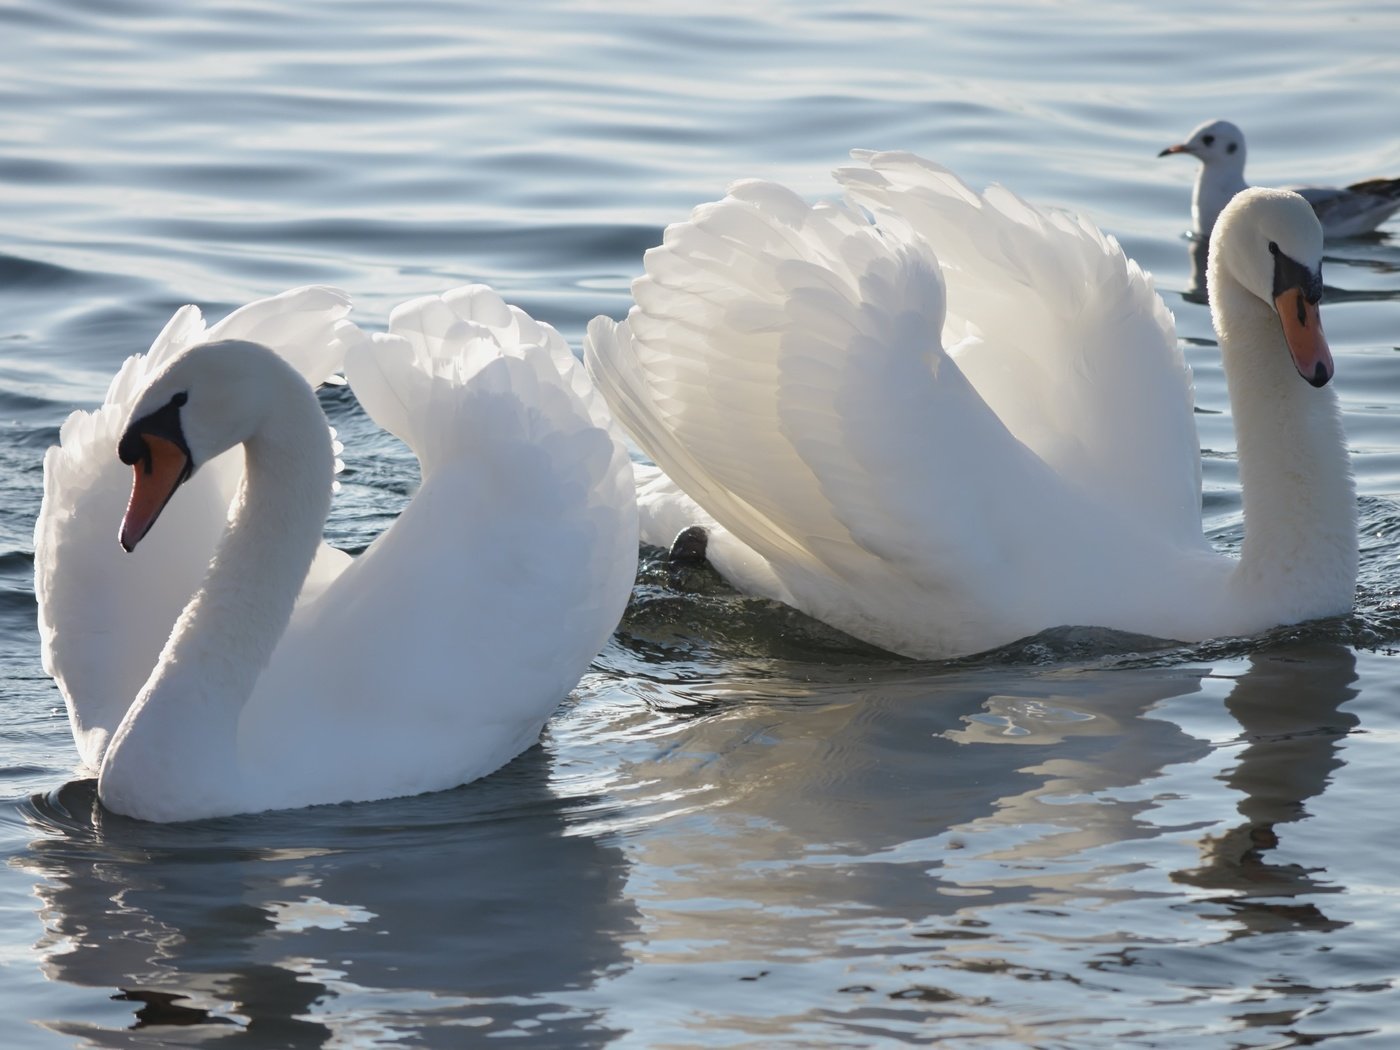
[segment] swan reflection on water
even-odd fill
[[[1128,967],[1151,957],[1166,966],[1179,946],[1217,946],[1286,924],[1308,931],[1330,928],[1317,897],[1329,888],[1319,874],[1267,858],[1269,850],[1343,766],[1338,744],[1357,720],[1338,709],[1354,695],[1355,657],[1345,645],[1298,643],[1204,665],[1142,666],[1149,657],[1032,667],[849,662],[828,665],[750,662],[744,675],[694,676],[688,714],[596,693],[567,708],[550,728],[549,743],[472,788],[412,799],[162,827],[103,814],[87,780],[31,803],[26,815],[38,835],[20,864],[35,874],[47,932],[40,944],[51,979],[101,990],[124,1003],[129,1025],[240,1024],[250,1038],[278,1032],[311,1046],[373,1031],[449,1047],[457,1024],[594,1046],[684,1002],[654,1002],[655,983],[715,977],[735,993],[705,1013],[709,1023],[737,1032],[878,1011],[885,1024],[921,1023],[931,1008],[996,1027],[1005,1024],[992,982],[1009,975],[1040,1011],[1073,1026],[1083,1005],[1059,991],[1066,981],[1129,981]],[[791,965],[814,998],[796,997],[782,1018],[759,978]],[[625,637],[605,653],[605,676],[646,652]],[[113,1030],[70,1019],[54,1027],[103,1042]],[[1183,894],[1179,918],[1163,925],[1161,898]],[[1212,754],[1235,755],[1234,761],[1211,779]]]
[[[1340,766],[1337,744],[1356,721],[1337,709],[1354,695],[1354,656],[1341,644],[1257,652],[1222,678],[1207,668],[1061,668],[1017,676],[1000,669],[891,677],[859,686],[826,685],[806,693],[764,680],[741,685],[750,706],[724,703],[675,729],[659,759],[629,770],[637,805],[657,796],[684,800],[684,814],[666,833],[632,842],[631,860],[648,871],[638,903],[653,934],[645,962],[679,971],[699,965],[729,968],[737,958],[802,962],[851,994],[821,1010],[854,1018],[867,1009],[927,1011],[929,995],[963,1019],[1001,1028],[1005,998],[986,984],[991,973],[1029,982],[1021,995],[1070,1025],[1083,1002],[1064,998],[1065,982],[1131,983],[1128,966],[1150,959],[1169,968],[1177,946],[1216,945],[1271,928],[1256,919],[1297,909],[1298,925],[1325,930],[1328,922],[1317,904],[1297,901],[1319,887],[1292,865],[1267,862],[1257,841],[1285,821],[1303,820],[1305,801],[1321,793]],[[1210,897],[1186,896],[1178,919],[1163,924],[1161,899],[1182,896],[1172,885],[1211,885]],[[1239,761],[1219,780],[1194,787],[1216,752],[1229,754],[1242,742]],[[1208,719],[1206,739],[1177,723],[1178,714]],[[1221,846],[1253,834],[1255,852],[1243,856]],[[902,978],[862,960],[899,958]],[[1227,924],[1224,940],[1198,921],[1202,913]],[[1221,834],[1233,804],[1249,823]],[[763,1010],[754,1003],[752,1016],[732,1022],[752,1034]],[[1219,716],[1221,694],[1236,726]],[[721,701],[733,683],[711,689]],[[1157,1023],[1144,1005],[1142,1024]]]
[[[1267,933],[1291,926],[1323,930],[1346,924],[1328,919],[1314,895],[1340,892],[1344,888],[1327,880],[1327,874],[1289,862],[1272,862],[1268,855],[1279,847],[1283,826],[1308,818],[1307,801],[1322,794],[1343,763],[1339,744],[1359,723],[1357,716],[1340,708],[1357,695],[1354,654],[1341,644],[1325,643],[1281,653],[1255,653],[1225,700],[1226,708],[1241,725],[1238,762],[1220,777],[1231,790],[1240,793],[1237,809],[1241,822],[1222,831],[1213,831],[1201,840],[1201,866],[1175,873],[1178,881],[1218,892],[1230,921],[1241,924],[1236,934]]]
[[[566,834],[570,812],[599,804],[586,796],[562,800],[548,789],[549,759],[537,746],[496,776],[464,789],[396,801],[325,807],[183,825],[155,825],[114,816],[98,806],[93,780],[78,781],[32,803],[25,814],[39,835],[19,863],[37,876],[46,933],[40,945],[49,979],[110,991],[113,999],[133,1003],[130,1027],[239,1025],[256,1045],[318,1046],[349,1037],[413,1030],[415,1045],[457,1047],[465,1024],[481,1036],[554,1013],[542,1030],[579,1047],[605,1041],[594,1016],[561,1008],[552,995],[588,987],[625,959],[621,945],[635,928],[636,913],[621,891],[625,869],[621,851],[598,838]],[[110,1046],[119,1028],[70,1019],[51,1026],[62,1033]]]
[[[715,708],[673,729],[659,758],[628,770],[633,806],[658,797],[682,801],[683,816],[666,833],[631,843],[630,858],[648,871],[639,905],[660,946],[647,956],[653,966],[731,965],[734,959],[782,958],[829,970],[842,987],[864,986],[899,993],[862,970],[861,958],[897,954],[914,990],[935,975],[948,996],[970,1003],[988,992],[980,977],[986,966],[1047,981],[1048,1010],[1069,966],[1061,949],[1074,946],[1098,971],[1126,967],[1100,959],[1105,942],[1195,944],[1216,942],[1188,910],[1177,927],[1160,928],[1160,907],[1142,907],[1202,867],[1226,863],[1213,844],[1236,790],[1246,792],[1241,812],[1265,804],[1299,812],[1303,801],[1320,792],[1337,766],[1335,742],[1353,722],[1336,709],[1353,695],[1354,656],[1343,646],[1314,646],[1295,658],[1289,650],[1252,655],[1237,677],[1221,678],[1200,667],[1110,669],[1073,667],[1009,676],[1004,668],[935,674],[888,674],[858,686],[829,684],[803,689],[781,681],[714,684]],[[1300,659],[1312,669],[1292,682],[1289,718],[1338,727],[1307,738],[1302,748],[1271,738],[1252,697],[1276,692]],[[1214,752],[1226,756],[1240,739],[1251,741],[1238,770],[1222,781],[1196,785]],[[1209,724],[1204,737],[1184,727],[1202,712],[1213,719],[1222,699],[1240,722]],[[1281,786],[1268,771],[1282,762],[1291,772]],[[723,702],[731,689],[743,691],[748,706]],[[1249,932],[1247,925],[1231,924],[1229,939]]]

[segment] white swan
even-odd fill
[[[977,195],[946,170],[905,153],[861,153],[868,166],[837,172],[853,203],[810,206],[778,185],[747,181],[666,231],[663,245],[648,252],[627,322],[594,319],[585,344],[586,363],[618,419],[675,484],[652,478],[642,489],[644,539],[665,546],[678,527],[698,518],[710,527],[710,559],[739,589],[781,600],[873,644],[914,657],[943,658],[985,650],[1058,625],[1096,625],[1183,641],[1252,631],[1346,611],[1353,598],[1357,560],[1354,493],[1318,313],[1322,235],[1304,200],[1288,192],[1255,190],[1237,198],[1217,227],[1211,262],[1213,308],[1234,408],[1247,528],[1240,560],[1213,551],[1200,525],[1200,468],[1191,383],[1167,312],[1148,279],[1117,245],[1083,220],[1036,209],[998,187]]]
[[[1185,154],[1197,157],[1202,163],[1195,180],[1192,201],[1193,230],[1200,237],[1208,237],[1222,209],[1239,192],[1247,187],[1244,175],[1246,148],[1243,132],[1230,121],[1216,120],[1197,126],[1186,141],[1163,149],[1158,156]],[[1311,204],[1328,237],[1348,237],[1371,233],[1400,208],[1400,178],[1375,178],[1343,187],[1300,186],[1291,188]]]
[[[605,408],[558,334],[505,304],[486,287],[473,286],[406,304],[392,313],[389,336],[366,337],[345,320],[346,299],[330,289],[301,289],[244,307],[207,332],[193,306],[178,313],[147,354],[126,361],[100,410],[72,414],[45,460],[45,494],[36,529],[36,583],[44,661],[65,697],[80,757],[98,773],[100,799],[112,811],[161,822],[404,795],[452,787],[493,771],[535,741],[544,722],[606,641],[625,606],[635,574],[637,518],[627,451],[609,433]],[[342,366],[367,413],[410,446],[422,464],[422,483],[409,506],[366,552],[354,559],[322,542],[337,449],[311,386]]]

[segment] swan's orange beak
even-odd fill
[[[130,553],[152,527],[179,486],[190,474],[189,456],[179,444],[151,433],[140,435],[145,447],[145,455],[133,464],[133,486],[119,535],[120,546]]]
[[[1299,374],[1314,387],[1322,387],[1330,380],[1334,371],[1333,360],[1321,324],[1318,302],[1309,302],[1302,288],[1292,287],[1283,290],[1275,299],[1275,304],[1289,349]]]

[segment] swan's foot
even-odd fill
[[[693,572],[706,566],[707,560],[708,534],[703,526],[692,525],[679,532],[673,541],[667,556],[667,575],[670,586],[675,589],[686,590],[692,589],[687,578]]]
[[[668,563],[690,566],[698,566],[705,562],[708,543],[708,535],[704,527],[699,525],[692,525],[678,533],[672,543],[668,556]]]

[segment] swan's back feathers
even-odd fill
[[[241,306],[211,327],[207,327],[199,307],[192,304],[181,307],[170,319],[145,353],[128,357],[109,385],[103,404],[128,409],[138,394],[156,374],[184,350],[200,342],[234,339],[260,343],[274,350],[300,372],[312,386],[318,386],[341,368],[348,342],[330,334],[337,322],[345,318],[351,308],[349,296],[344,291],[326,286],[303,286]]]
[[[998,488],[1030,484],[1043,469],[991,414],[940,345],[944,291],[937,259],[926,242],[881,232],[853,209],[837,203],[810,207],[780,186],[741,182],[724,201],[697,209],[690,222],[668,228],[663,246],[646,255],[647,274],[633,285],[637,306],[622,325],[598,318],[589,328],[585,359],[619,420],[675,482],[732,534],[781,569],[781,579],[746,569],[744,583],[760,593],[789,600],[843,628],[871,637],[878,604],[913,600],[917,589],[928,586],[971,609],[982,600],[974,593],[981,562],[1014,549],[1029,558],[1039,544],[993,543],[963,513],[969,502],[999,499]],[[982,449],[991,464],[965,485],[957,462],[965,443]],[[852,585],[831,607],[833,576]],[[1030,529],[1012,515],[1007,527],[1018,534]],[[891,648],[907,648],[908,639],[885,638]]]
[[[349,296],[341,290],[323,286],[306,286],[250,303],[235,310],[210,329],[207,340],[236,339],[262,344],[274,350],[316,387],[341,370],[345,353],[356,329],[348,321],[340,324],[352,308]],[[326,338],[327,321],[332,321],[333,338]]]
[[[380,755],[416,756],[404,773],[403,794],[452,786],[485,774],[526,747],[611,634],[631,593],[638,543],[634,488],[627,450],[593,413],[599,402],[580,366],[556,332],[501,302],[491,290],[478,286],[416,301],[394,312],[388,334],[359,340],[346,355],[346,379],[371,417],[404,440],[421,459],[423,483],[404,512],[320,597],[301,606],[241,718],[239,733],[259,742],[258,759],[285,769],[305,747],[331,748],[344,757],[345,797],[354,797],[356,768]],[[288,694],[307,698],[291,713],[278,699]],[[318,791],[334,795],[322,767]],[[401,705],[387,702],[412,689]]]
[[[253,338],[280,352],[314,383],[339,368],[347,341],[349,298],[332,288],[307,287],[248,304],[208,330],[197,306],[179,309],[145,353],[128,357],[110,384],[102,407],[71,413],[60,430],[60,443],[47,451],[44,462],[44,498],[35,528],[36,580],[44,669],[56,679],[67,705],[81,759],[96,767],[107,740],[150,671],[181,608],[198,587],[222,529],[242,471],[241,451],[232,451],[201,466],[164,513],[150,542],[125,555],[117,550],[117,531],[130,490],[130,469],[119,462],[115,450],[130,407],[148,382],[180,353],[196,343],[221,338]],[[328,547],[318,567],[336,560]]]
[[[494,291],[483,285],[473,285],[406,303],[392,313],[388,335],[360,336],[346,354],[346,374],[359,400],[371,418],[404,440],[419,458],[426,487],[438,473],[468,468],[508,484],[509,469],[543,455],[559,478],[554,487],[583,502],[607,507],[626,523],[634,505],[631,465],[621,441],[613,437],[611,415],[583,368],[555,329],[504,303]]]
[[[1192,414],[1194,397],[1190,374],[1176,340],[1172,318],[1144,272],[1124,255],[1119,244],[1082,218],[1033,206],[998,186],[978,195],[948,170],[909,153],[854,153],[866,166],[840,169],[836,175],[853,201],[870,210],[881,227],[931,244],[938,253],[948,290],[949,314],[944,336],[957,360],[967,377],[1007,427],[1060,475],[1123,513],[1190,543],[1199,533],[1200,489],[1199,447]]]

